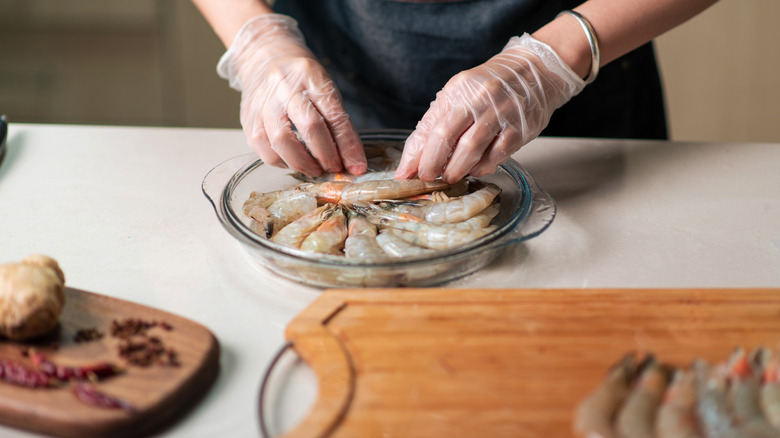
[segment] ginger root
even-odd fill
[[[56,327],[65,301],[64,290],[64,275],[56,260],[44,255],[32,255],[24,258],[21,263],[13,263],[0,266],[0,334],[14,340],[22,340],[34,338],[46,334]]]

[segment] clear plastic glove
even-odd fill
[[[217,69],[220,76],[229,80],[231,87],[242,92],[240,118],[248,143],[263,161],[274,166],[291,168],[309,175],[319,175],[322,171],[335,172],[346,170],[356,175],[366,171],[366,160],[364,150],[344,108],[337,88],[315,56],[307,47],[295,21],[286,15],[268,14],[253,18],[242,27],[231,46],[220,60]],[[293,127],[299,132],[300,141],[296,135]]]
[[[539,135],[549,122],[552,113],[584,88],[585,82],[572,71],[549,46],[524,33],[523,37],[513,37],[501,52],[480,66],[457,74],[445,85],[406,142],[400,163],[395,173],[395,178],[410,178],[416,176],[429,181],[441,176],[445,181],[454,182],[468,175],[477,177],[491,174],[518,149]]]

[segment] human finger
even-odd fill
[[[487,149],[479,162],[473,166],[469,174],[475,177],[481,177],[495,173],[497,167],[511,158],[512,153],[519,149],[518,145],[522,145],[522,133],[515,130],[506,130],[499,133]]]
[[[262,121],[262,114],[255,112],[251,106],[242,100],[240,115],[240,120],[247,142],[252,150],[256,153],[265,164],[277,167],[288,167],[277,153],[273,151]]]
[[[338,172],[342,170],[342,164],[330,131],[324,119],[304,93],[297,93],[292,96],[288,106],[288,117],[297,130],[307,149],[324,170],[328,172]]]
[[[473,116],[464,108],[454,108],[454,110],[446,112],[437,125],[431,131],[421,154],[418,166],[418,175],[421,180],[431,181],[442,175],[453,151],[461,136],[473,123]]]
[[[399,164],[394,174],[394,178],[399,179],[407,179],[417,176],[418,170],[418,164],[429,134],[433,128],[438,122],[438,120],[444,112],[442,108],[442,104],[438,99],[431,103],[431,106],[418,123],[415,129],[406,140],[404,146]]]
[[[446,166],[442,175],[442,179],[446,182],[452,183],[458,181],[468,175],[473,167],[480,161],[499,132],[500,128],[498,123],[494,117],[483,117],[468,128],[460,138]]]
[[[323,118],[330,132],[342,164],[348,172],[357,175],[364,173],[367,169],[367,163],[365,153],[361,141],[350,120],[349,116],[343,106],[342,100],[333,82],[329,78],[311,89],[308,96],[312,103]]]
[[[322,168],[309,153],[295,134],[292,129],[292,124],[287,116],[283,115],[280,117],[278,113],[271,110],[271,112],[264,114],[264,125],[270,144],[271,149],[292,169],[310,176],[316,176],[322,174]]]

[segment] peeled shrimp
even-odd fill
[[[411,179],[399,180],[392,179],[388,180],[379,180],[367,181],[350,184],[343,189],[341,193],[341,202],[352,204],[359,202],[364,202],[379,201],[389,199],[397,199],[432,192],[436,190],[440,190],[451,185],[440,180],[428,182],[417,179]]]
[[[344,253],[347,258],[360,259],[368,261],[374,261],[384,259],[388,257],[387,255],[377,242],[377,231],[376,226],[363,216],[355,215],[349,219],[348,226],[348,233],[345,242]]]
[[[308,235],[319,227],[333,212],[333,204],[326,204],[313,210],[290,223],[276,233],[271,240],[279,244],[295,248],[299,248]]]
[[[347,236],[346,219],[342,208],[335,208],[330,216],[317,227],[317,229],[309,234],[300,245],[300,249],[307,251],[331,254],[339,254],[344,246],[344,242]]]
[[[587,438],[611,438],[615,436],[612,427],[612,419],[621,404],[629,393],[630,385],[636,371],[636,366],[633,355],[626,355],[609,373],[603,382],[579,404],[576,410],[573,428],[577,436]]]
[[[675,369],[670,384],[658,409],[655,423],[656,437],[661,438],[701,438],[697,425],[695,413],[696,394],[695,385],[695,377],[693,373]]]
[[[665,390],[667,381],[666,373],[654,358],[650,357],[640,375],[636,384],[626,399],[615,420],[615,435],[620,438],[654,438],[654,421],[655,415]]]
[[[435,250],[414,245],[398,237],[384,231],[377,235],[376,240],[385,253],[393,257],[414,257],[434,254]]]

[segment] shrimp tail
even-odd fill
[[[576,408],[573,429],[576,436],[586,438],[611,438],[615,437],[613,430],[612,422],[619,407],[626,398],[637,370],[634,353],[629,353],[622,358],[610,371],[602,383],[585,398]]]

